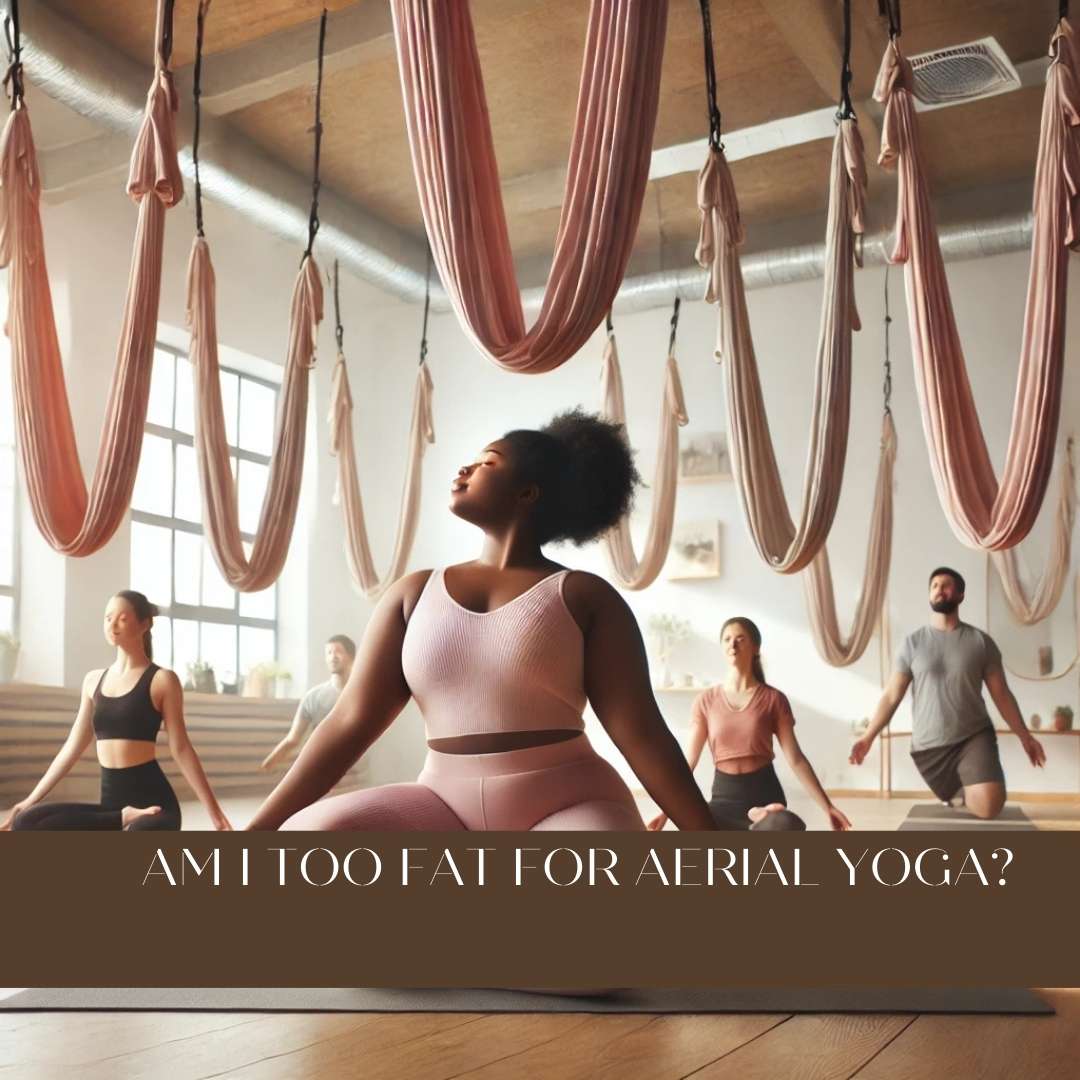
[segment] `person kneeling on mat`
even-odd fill
[[[773,736],[777,738],[788,762],[810,796],[820,805],[833,830],[848,830],[852,823],[829,799],[794,735],[794,718],[786,695],[766,683],[760,656],[761,633],[749,618],[730,618],[721,628],[721,643],[730,668],[723,684],[705,690],[693,703],[691,718],[691,735],[685,754],[692,771],[707,741],[716,767],[709,809],[718,830],[806,830],[804,820],[786,808],[785,794],[773,766]],[[668,815],[661,813],[648,824],[650,831],[663,829]]]
[[[932,572],[929,583],[930,622],[907,637],[899,651],[894,670],[865,735],[854,744],[849,761],[861,765],[877,735],[885,728],[913,682],[914,688],[911,753],[917,769],[935,796],[945,804],[963,805],[978,818],[995,818],[1005,805],[1006,787],[994,728],[981,693],[984,682],[1004,721],[1020,738],[1023,749],[1035,767],[1043,766],[1046,756],[1042,744],[1027,729],[1014,696],[1007,684],[999,649],[986,633],[961,621],[957,612],[966,592],[963,576],[946,566]]]

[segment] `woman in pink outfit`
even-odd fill
[[[541,546],[564,539],[582,544],[600,536],[627,514],[639,479],[621,427],[577,410],[559,415],[541,431],[516,430],[487,445],[474,462],[459,469],[451,488],[450,510],[485,534],[480,556],[472,562],[409,574],[387,590],[370,619],[349,679],[334,709],[312,735],[298,759],[250,822],[248,829],[466,830],[638,830],[644,828],[629,789],[612,767],[595,753],[584,734],[583,709],[589,704],[649,794],[682,829],[713,829],[710,812],[652,696],[643,642],[633,615],[615,589],[596,575],[567,569],[544,556]],[[412,696],[424,716],[429,755],[416,783],[387,785],[320,800],[394,720]]]

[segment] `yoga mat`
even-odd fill
[[[605,1013],[975,1013],[1053,1015],[1054,1010],[1031,990],[1007,988],[737,989],[670,989],[618,991],[602,997],[563,996],[491,989],[260,988],[34,988],[0,1001],[0,1010],[27,1011],[97,1010],[101,1011],[320,1012]]]
[[[1019,807],[1005,806],[997,818],[987,820],[978,818],[963,808],[953,808],[934,803],[916,805],[911,808],[907,817],[899,827],[899,831],[1015,831],[1036,830],[1037,828]]]

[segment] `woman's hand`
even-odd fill
[[[12,831],[15,820],[19,813],[28,808],[30,804],[24,801],[14,805],[8,815],[0,824],[0,831]]]
[[[233,831],[233,827],[224,812],[220,808],[211,815],[211,819],[213,827],[216,831]]]
[[[1028,757],[1034,767],[1045,767],[1046,754],[1044,749],[1040,742],[1033,736],[1028,733],[1021,737],[1021,745],[1025,753]]]
[[[851,822],[843,812],[834,805],[830,805],[827,810],[827,814],[831,830],[837,831],[846,831],[852,828]]]
[[[665,813],[660,813],[647,823],[647,829],[650,831],[662,831],[669,819]]]

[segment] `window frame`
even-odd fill
[[[172,428],[146,421],[143,434],[150,434],[170,441],[172,477],[172,516],[130,508],[131,522],[168,529],[170,534],[169,603],[160,605],[160,617],[235,627],[236,665],[240,667],[240,632],[242,628],[270,630],[274,636],[273,661],[279,660],[280,646],[279,617],[280,609],[280,593],[278,582],[274,582],[274,619],[242,615],[240,608],[241,593],[234,589],[234,606],[231,610],[216,606],[176,603],[176,533],[180,532],[206,539],[205,525],[176,517],[177,485],[177,447],[183,445],[194,449],[194,436],[176,427],[177,390],[180,373],[179,360],[191,362],[186,351],[157,340],[154,351],[168,354],[173,358],[172,375]],[[237,439],[242,405],[242,381],[246,380],[272,390],[275,396],[275,418],[281,384],[231,366],[221,365],[219,371],[238,377],[237,408]],[[273,455],[264,455],[229,444],[230,458],[270,467]],[[243,541],[253,542],[256,534],[241,531]],[[234,675],[241,686],[247,673],[237,670]],[[173,637],[170,633],[171,654],[168,663],[174,663]],[[200,625],[198,640],[200,658],[202,651],[202,634]],[[235,482],[239,491],[239,468]]]

